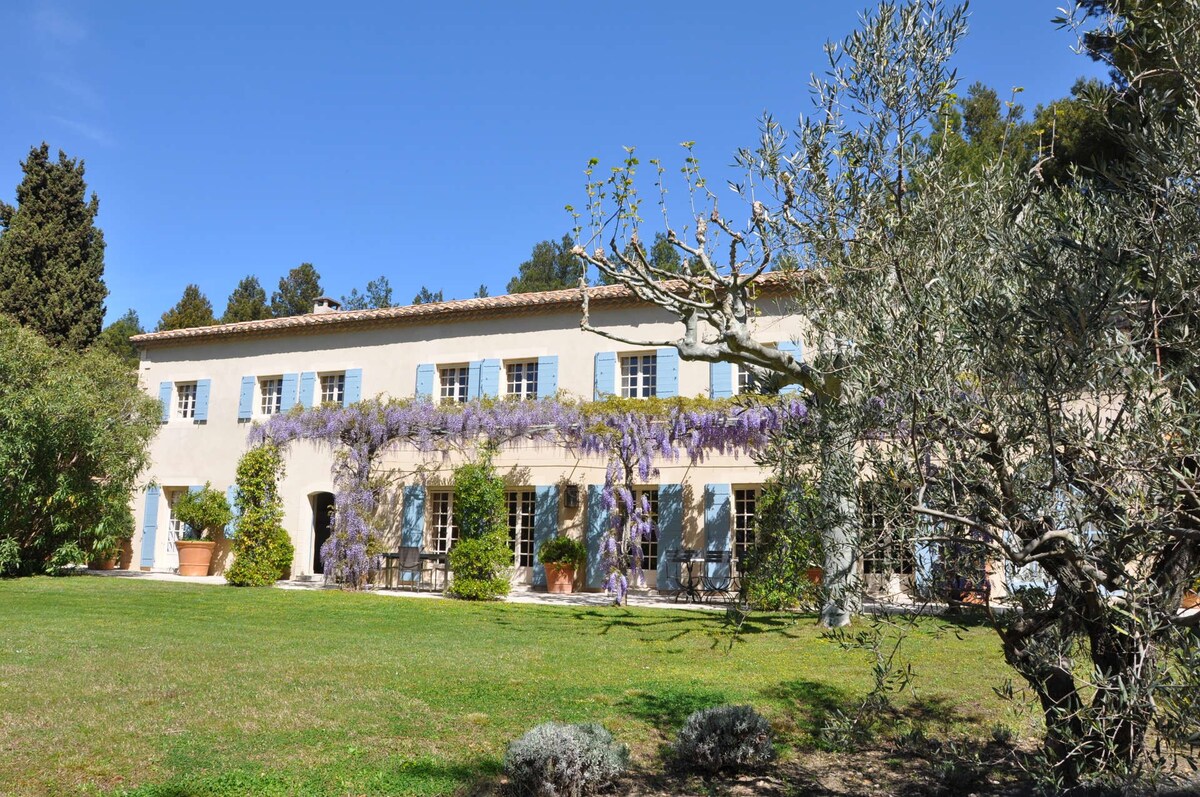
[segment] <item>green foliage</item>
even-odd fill
[[[561,536],[555,536],[542,544],[539,550],[538,559],[542,564],[570,564],[580,567],[586,562],[587,551],[585,545],[581,542],[572,538]]]
[[[133,529],[129,505],[133,484],[147,463],[147,446],[158,428],[159,404],[139,390],[135,375],[116,358],[97,347],[81,353],[51,348],[43,338],[0,316],[0,539],[6,552],[0,567],[7,575],[33,573],[47,568],[58,550],[71,546],[86,553],[114,547],[114,541],[131,537]]]
[[[234,586],[269,586],[282,577],[291,565],[295,549],[282,525],[283,509],[278,484],[284,473],[283,459],[278,449],[270,444],[249,449],[239,461],[236,474],[235,523],[236,534],[230,545],[234,559],[225,574],[227,581]]]
[[[17,188],[17,206],[0,203],[0,313],[43,335],[50,344],[81,350],[91,345],[100,333],[105,310],[103,303],[107,293],[103,280],[105,246],[102,231],[93,225],[99,208],[96,194],[87,197],[83,160],[71,160],[60,150],[57,163],[51,162],[47,144],[32,148],[22,165],[23,177]]]
[[[487,298],[490,294],[489,290],[486,284],[481,284],[475,293],[473,298]]]
[[[203,489],[195,492],[188,491],[176,499],[173,508],[173,514],[187,527],[188,532],[185,538],[190,540],[211,539],[228,524],[232,517],[232,512],[224,495],[211,487],[211,482],[207,482]]]
[[[433,292],[423,285],[419,293],[414,296],[412,304],[416,305],[420,304],[439,303],[444,301],[444,292],[440,290]]]
[[[504,758],[504,769],[516,794],[534,797],[578,797],[593,793],[607,785],[624,772],[628,764],[628,747],[616,742],[604,727],[595,723],[569,725],[551,722],[536,727],[509,745]]]
[[[239,322],[261,320],[271,318],[271,311],[267,304],[266,292],[255,275],[248,275],[242,279],[228,298],[225,311],[220,322],[224,324]]]
[[[137,312],[130,308],[126,313],[103,330],[97,340],[95,345],[121,359],[130,369],[136,369],[139,363],[139,357],[137,349],[130,341],[131,336],[144,333]]]
[[[341,300],[342,309],[349,310],[379,309],[393,306],[392,289],[386,276],[381,275],[378,279],[367,282],[365,293],[360,293],[355,287],[348,296],[343,296]]]
[[[163,331],[208,326],[217,324],[211,303],[196,284],[189,284],[185,289],[179,302],[162,314],[155,331]]]
[[[461,539],[450,551],[449,564],[454,577],[449,592],[457,597],[469,599],[494,599],[508,593],[510,584],[505,574],[513,559],[508,544],[507,509],[504,481],[496,473],[491,461],[491,451],[484,450],[479,462],[463,464],[454,470],[454,517]]]
[[[271,296],[271,314],[277,318],[311,313],[316,299],[322,295],[320,276],[312,264],[305,262],[294,268],[284,277],[280,279],[278,289]]]
[[[757,505],[754,542],[747,554],[743,572],[743,588],[747,602],[756,609],[773,610],[816,605],[820,597],[820,586],[809,577],[808,569],[824,566],[820,529],[824,526],[824,505],[817,486],[809,477],[800,476],[790,483],[772,480],[765,484]]]
[[[584,265],[571,251],[574,245],[569,235],[563,235],[560,242],[544,240],[534,246],[530,259],[520,264],[518,268],[518,275],[510,280],[507,286],[507,292],[511,294],[554,290],[577,287],[585,271]]]
[[[722,705],[696,711],[689,716],[678,733],[672,748],[672,762],[676,768],[686,772],[701,774],[714,774],[720,772],[736,773],[758,769],[774,760],[773,734],[768,722],[749,705]]]

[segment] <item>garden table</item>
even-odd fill
[[[418,556],[423,568],[427,567],[431,572],[431,578],[430,583],[432,591],[439,591],[437,584],[438,580],[436,575],[440,572],[442,575],[442,589],[444,590],[445,583],[447,579],[448,565],[448,554],[436,552],[423,552]]]

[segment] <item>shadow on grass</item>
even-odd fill
[[[624,698],[618,705],[631,715],[645,722],[666,735],[673,736],[682,726],[687,717],[693,712],[728,702],[726,694],[720,691],[703,689],[686,689],[670,687],[651,693],[639,691]]]

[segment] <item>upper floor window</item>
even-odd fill
[[[276,377],[264,378],[259,380],[261,398],[260,411],[262,415],[272,415],[281,412],[283,391],[283,379]]]
[[[196,411],[197,384],[193,382],[187,383],[176,383],[175,387],[177,396],[176,401],[177,414],[179,418],[186,419],[194,419]]]
[[[444,367],[439,368],[440,386],[440,398],[443,403],[467,402],[468,398],[469,370],[467,366],[454,366]]]
[[[534,529],[535,507],[535,491],[529,490],[507,492],[508,524],[511,548],[514,554],[514,564],[518,567],[532,567],[534,563]]]
[[[735,377],[734,390],[736,395],[741,395],[750,391],[752,384],[753,372],[746,366],[739,364],[733,364]]]
[[[653,354],[624,356],[620,358],[621,372],[621,396],[627,398],[647,398],[656,396],[657,356]]]
[[[345,373],[337,373],[335,374],[328,374],[320,376],[321,392],[321,403],[325,403],[344,404],[345,392]]]
[[[454,520],[453,509],[453,493],[449,491],[430,492],[432,538],[431,543],[432,550],[437,553],[447,553],[458,539],[459,533]]]
[[[733,513],[733,551],[735,559],[740,563],[744,563],[746,555],[754,540],[754,529],[759,493],[759,488],[736,488],[734,492]]]
[[[508,363],[506,367],[507,383],[507,395],[522,399],[536,399],[538,394],[538,366],[537,361]]]

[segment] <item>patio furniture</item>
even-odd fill
[[[448,554],[437,552],[420,552],[419,557],[419,562],[422,575],[418,583],[424,584],[423,574],[426,569],[431,572],[430,585],[431,591],[440,591],[444,590],[448,575]],[[438,586],[438,573],[441,573],[441,587]]]
[[[727,601],[733,591],[732,558],[732,551],[705,551],[703,558],[703,567],[700,587],[700,591],[710,598],[714,595],[723,595]]]
[[[671,549],[665,553],[667,565],[666,572],[666,584],[659,587],[660,592],[673,592],[676,603],[682,596],[687,602],[697,602],[702,598],[698,589],[698,582],[693,572],[692,563],[700,561],[699,551],[692,549]]]
[[[419,548],[411,546],[401,546],[396,553],[385,555],[391,557],[394,564],[394,569],[398,577],[398,586],[410,586],[415,589],[419,589],[421,583],[422,569],[422,564],[419,557],[420,552]]]

